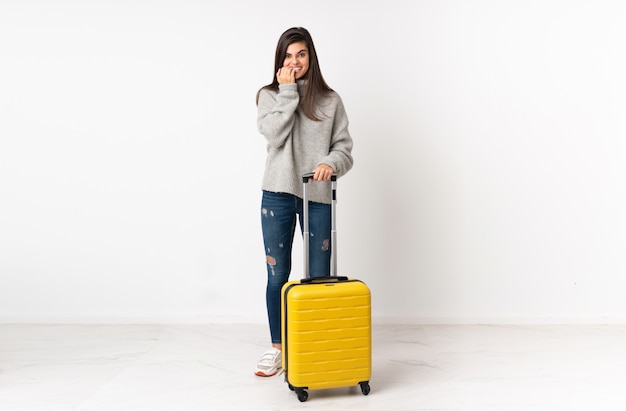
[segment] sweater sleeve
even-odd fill
[[[275,147],[281,147],[285,142],[289,136],[293,127],[295,119],[294,114],[299,104],[299,97],[296,83],[292,84],[283,84],[279,86],[279,92],[275,93],[265,89],[261,91],[259,95],[257,125],[260,133],[264,135],[267,140],[269,145]]]
[[[329,151],[329,154],[320,161],[319,164],[327,164],[331,166],[336,174],[340,177],[346,174],[353,167],[353,158],[351,153],[353,146],[353,141],[349,132],[348,127],[349,123],[347,114],[340,98],[336,108]]]

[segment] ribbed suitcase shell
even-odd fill
[[[332,281],[303,283],[299,281],[292,281],[285,284],[282,290],[282,316],[283,366],[287,381],[293,388],[305,388],[313,390],[353,386],[368,382],[371,376],[371,300],[370,291],[366,284],[358,280],[350,279],[346,281]]]

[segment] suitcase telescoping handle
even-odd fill
[[[309,245],[310,240],[309,223],[309,209],[307,187],[314,175],[313,173],[308,173],[303,176],[303,214],[304,226],[303,230],[304,268],[305,277],[301,282],[313,282],[317,280],[327,280],[331,279],[337,281],[345,281],[348,277],[337,277],[337,252],[336,213],[336,206],[337,198],[336,194],[337,184],[337,177],[334,173],[331,177],[331,235],[330,244],[331,254],[330,277],[324,277],[311,279],[309,269]]]

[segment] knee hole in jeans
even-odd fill
[[[327,239],[323,241],[322,247],[322,251],[328,251],[329,249],[329,247],[330,243],[328,239]]]

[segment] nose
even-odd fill
[[[298,57],[297,56],[294,56],[292,57],[291,58],[290,64],[293,65],[291,66],[298,65],[299,61]]]

